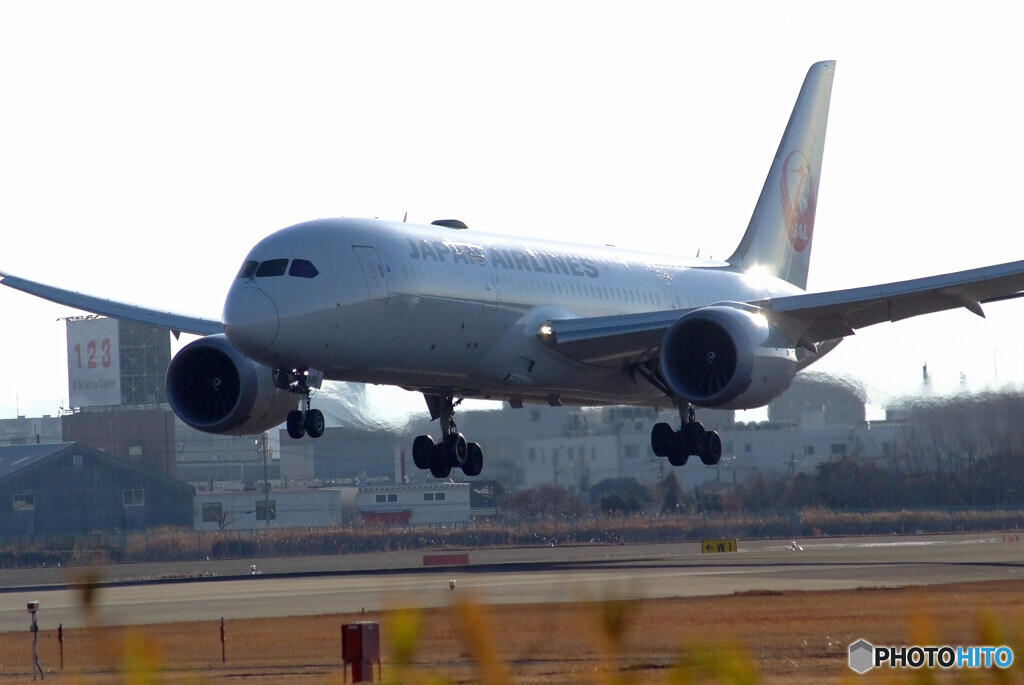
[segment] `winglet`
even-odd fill
[[[835,64],[834,60],[815,63],[808,72],[744,236],[733,255],[727,261],[735,267],[745,270],[758,267],[805,290],[808,274],[825,135]]]

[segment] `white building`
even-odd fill
[[[360,488],[356,497],[356,506],[363,523],[426,525],[466,525],[470,520],[470,483],[435,482],[430,484],[408,485],[385,485]]]
[[[904,436],[905,425],[893,422],[873,422],[852,426],[828,426],[816,421],[807,421],[795,426],[764,425],[738,426],[720,433],[723,443],[723,458],[716,469],[706,469],[707,473],[719,471],[712,480],[744,480],[749,472],[758,471],[765,474],[788,475],[792,476],[798,473],[813,473],[816,466],[823,462],[848,456],[857,456],[875,459],[893,459],[899,451]],[[699,465],[699,460],[690,458]]]
[[[470,519],[470,485],[466,483],[435,483],[427,485],[391,485],[387,486],[320,488],[296,490],[273,490],[266,496],[260,491],[220,491],[196,493],[194,501],[194,525],[197,530],[250,530],[264,528],[306,528],[374,524],[403,525],[465,525]]]
[[[523,487],[528,488],[544,484],[558,485],[573,491],[584,489],[605,479],[618,477],[620,470],[618,436],[600,435],[569,436],[528,440],[524,443],[523,468]]]
[[[655,456],[650,443],[650,431],[656,420],[675,422],[672,417],[638,417],[614,425],[616,432],[593,435],[568,435],[556,438],[539,438],[523,441],[523,488],[546,484],[563,486],[572,492],[581,492],[605,479],[632,477],[651,484],[673,469],[686,488],[714,482],[742,482],[757,473],[793,476],[798,473],[813,473],[816,466],[825,461],[851,455],[882,459],[893,457],[897,452],[904,430],[903,424],[888,422],[863,423],[853,426],[825,426],[819,413],[805,412],[799,425],[761,424],[738,424],[718,428],[723,446],[721,462],[715,467],[705,467],[697,456],[691,456],[684,467],[672,467],[666,459]]]
[[[299,490],[274,490],[266,496],[261,491],[229,491],[197,492],[194,499],[194,527],[198,530],[248,530],[268,527],[279,528],[303,528],[347,525],[358,519],[355,507],[356,488],[324,488]]]

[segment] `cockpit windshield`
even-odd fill
[[[257,261],[251,260],[246,260],[243,264],[235,278],[242,279],[247,279],[253,276],[259,264]]]
[[[287,269],[288,259],[275,259],[265,261],[260,264],[256,270],[255,276],[258,278],[263,277],[272,277],[284,275]]]
[[[289,268],[289,259],[273,259],[260,262],[253,260],[246,260],[237,274],[236,279],[245,279],[284,276],[286,273],[290,276],[311,279],[316,277],[320,273],[311,261],[303,259],[292,260]]]
[[[302,259],[294,259],[288,272],[290,276],[306,278],[313,278],[317,276],[319,272],[316,268],[310,261]]]

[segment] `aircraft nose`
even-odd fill
[[[246,286],[237,289],[230,293],[225,302],[223,317],[225,334],[230,342],[241,352],[259,352],[268,348],[277,337],[279,326],[279,318],[277,308],[269,296],[259,288],[252,286]]]

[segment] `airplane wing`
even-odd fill
[[[998,265],[886,284],[822,293],[808,293],[751,303],[770,311],[769,317],[784,316],[808,325],[802,336],[811,343],[852,335],[856,329],[887,321],[893,322],[919,315],[963,307],[980,316],[985,317],[981,304],[1024,296],[1024,260]]]
[[[671,310],[632,314],[557,320],[548,322],[540,327],[539,338],[574,360],[601,366],[618,366],[629,365],[655,357],[665,330],[693,309]]]
[[[35,282],[0,272],[0,284],[61,304],[97,314],[167,329],[177,334],[182,332],[200,335],[208,335],[222,333],[224,328],[220,321],[143,308],[138,306],[83,294]]]
[[[809,293],[750,302],[799,345],[809,347],[821,342],[851,335],[857,329],[887,321],[894,322],[914,316],[962,307],[983,317],[982,304],[1024,296],[1024,260],[1004,264],[892,283],[819,293]],[[538,332],[540,339],[577,361],[603,366],[631,365],[654,358],[657,354],[663,333],[678,320],[694,309],[549,321]]]

